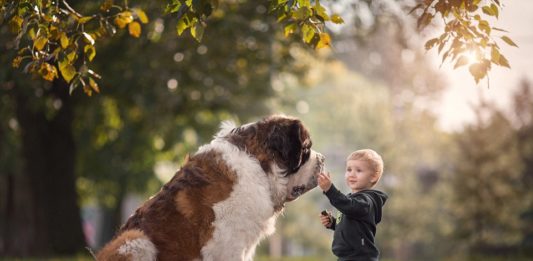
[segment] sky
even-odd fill
[[[434,50],[427,53],[432,56],[432,60],[436,70],[445,74],[448,82],[448,87],[435,110],[439,120],[439,126],[446,131],[462,130],[463,126],[474,120],[472,105],[478,103],[481,96],[494,102],[504,110],[509,107],[512,93],[519,85],[522,79],[527,78],[533,83],[533,0],[512,0],[508,1],[502,1],[505,5],[498,20],[490,21],[493,26],[505,29],[510,32],[504,34],[509,36],[520,48],[510,46],[501,41],[497,40],[503,55],[510,61],[511,69],[494,66],[490,72],[490,88],[488,88],[486,78],[477,85],[470,75],[466,66],[453,71],[453,64],[446,63],[439,69],[440,59]]]

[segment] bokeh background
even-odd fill
[[[70,97],[67,92],[11,67],[12,54],[6,27],[0,30],[0,259],[44,260],[48,258],[91,260],[83,245],[98,250],[137,207],[172,177],[186,156],[211,139],[223,119],[246,123],[273,113],[282,113],[300,118],[310,130],[314,149],[323,153],[335,184],[345,192],[349,192],[344,182],[345,157],[353,150],[372,148],[383,156],[386,170],[378,188],[391,196],[384,208],[384,217],[378,228],[377,243],[385,260],[533,260],[533,70],[532,1],[505,1],[505,8],[495,25],[508,30],[520,48],[502,48],[513,69],[494,68],[486,80],[477,85],[466,69],[453,70],[450,64],[441,64],[435,51],[425,52],[424,41],[443,30],[437,25],[422,32],[415,31],[415,22],[402,7],[410,1],[333,1],[328,7],[344,16],[345,24],[327,28],[333,33],[332,48],[313,51],[297,39],[285,38],[281,25],[267,15],[267,6],[255,1],[227,1],[214,13],[201,44],[186,36],[176,37],[174,18],[161,15],[161,3],[134,3],[143,7],[151,18],[140,39],[133,39],[123,32],[98,46],[94,69],[102,75],[101,93],[88,97],[79,90]],[[334,211],[318,188],[289,204],[277,223],[277,232],[258,246],[255,260],[335,260],[330,250],[332,233],[321,226],[318,215],[323,208]],[[98,8],[98,3],[79,1],[74,5],[79,11]]]

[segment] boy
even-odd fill
[[[383,206],[388,197],[385,193],[371,189],[378,183],[383,171],[383,162],[381,156],[374,151],[369,149],[355,151],[347,157],[345,180],[352,192],[346,195],[340,192],[331,182],[329,173],[323,173],[319,174],[318,181],[319,186],[327,197],[332,205],[341,213],[336,221],[329,213],[324,211],[321,215],[321,222],[327,228],[334,230],[334,237],[332,245],[332,252],[337,256],[340,261],[348,260],[359,261],[377,261],[379,256],[379,251],[374,243],[374,239],[376,232],[376,226],[381,220]]]

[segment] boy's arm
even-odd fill
[[[370,210],[370,202],[364,197],[360,197],[350,198],[342,193],[332,184],[329,190],[323,193],[328,197],[331,204],[341,212],[346,215],[354,217],[359,217],[368,215]]]

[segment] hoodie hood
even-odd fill
[[[358,193],[363,193],[370,196],[374,202],[376,207],[375,208],[375,224],[377,224],[381,221],[382,215],[382,208],[387,200],[388,199],[388,195],[383,192],[376,190],[363,190],[365,191],[361,191]]]

